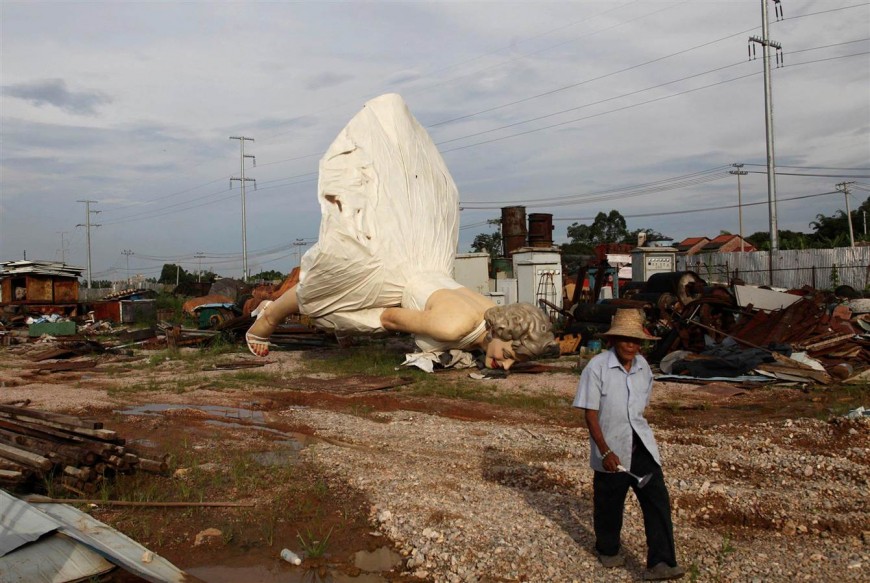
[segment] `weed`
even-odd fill
[[[328,543],[333,530],[331,527],[327,534],[319,539],[315,539],[310,529],[306,529],[306,537],[297,532],[297,537],[300,542],[302,550],[307,558],[319,558],[324,555],[328,547]]]
[[[700,578],[701,572],[700,567],[694,562],[688,567],[687,574],[691,583],[696,583]]]
[[[234,529],[232,524],[229,524],[222,529],[221,530],[222,534],[222,538],[224,545],[229,545],[233,541],[234,537]]]
[[[264,538],[269,547],[273,547],[274,542],[277,519],[276,513],[270,512],[264,523],[262,523],[262,529],[264,534]]]

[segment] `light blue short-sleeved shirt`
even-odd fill
[[[619,458],[623,466],[629,468],[631,461],[633,431],[638,435],[657,463],[661,465],[660,455],[651,429],[643,414],[651,395],[653,377],[648,363],[641,355],[636,356],[629,373],[622,367],[614,350],[610,349],[594,357],[587,365],[582,372],[573,406],[579,408],[597,410],[600,427],[607,445]],[[590,436],[591,455],[590,464],[593,470],[604,471],[601,453]]]

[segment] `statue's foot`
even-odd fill
[[[268,318],[264,318],[268,305],[272,303],[271,301],[264,301],[258,306],[256,320],[249,330],[245,335],[246,344],[252,354],[256,356],[264,357],[268,355],[270,346],[269,337],[272,331]],[[267,331],[269,332],[269,336],[264,336],[260,335]]]
[[[260,337],[249,332],[245,334],[246,344],[251,353],[256,356],[263,357],[268,356],[270,343],[268,339]]]

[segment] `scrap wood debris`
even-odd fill
[[[94,494],[103,482],[117,474],[139,471],[162,474],[168,472],[168,455],[159,460],[148,459],[133,453],[115,431],[104,429],[102,422],[11,404],[0,404],[0,485],[33,492],[51,479],[59,480],[62,488],[79,495]]]

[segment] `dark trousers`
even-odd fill
[[[676,562],[670,501],[662,470],[639,438],[635,434],[630,470],[639,477],[652,472],[653,478],[642,488],[637,488],[637,480],[623,472],[595,472],[593,484],[594,502],[594,527],[596,538],[596,549],[601,555],[615,556],[620,548],[620,536],[623,520],[625,499],[629,488],[633,489],[642,510],[648,551],[647,558],[647,567],[652,567],[663,561],[670,566],[676,566]]]

